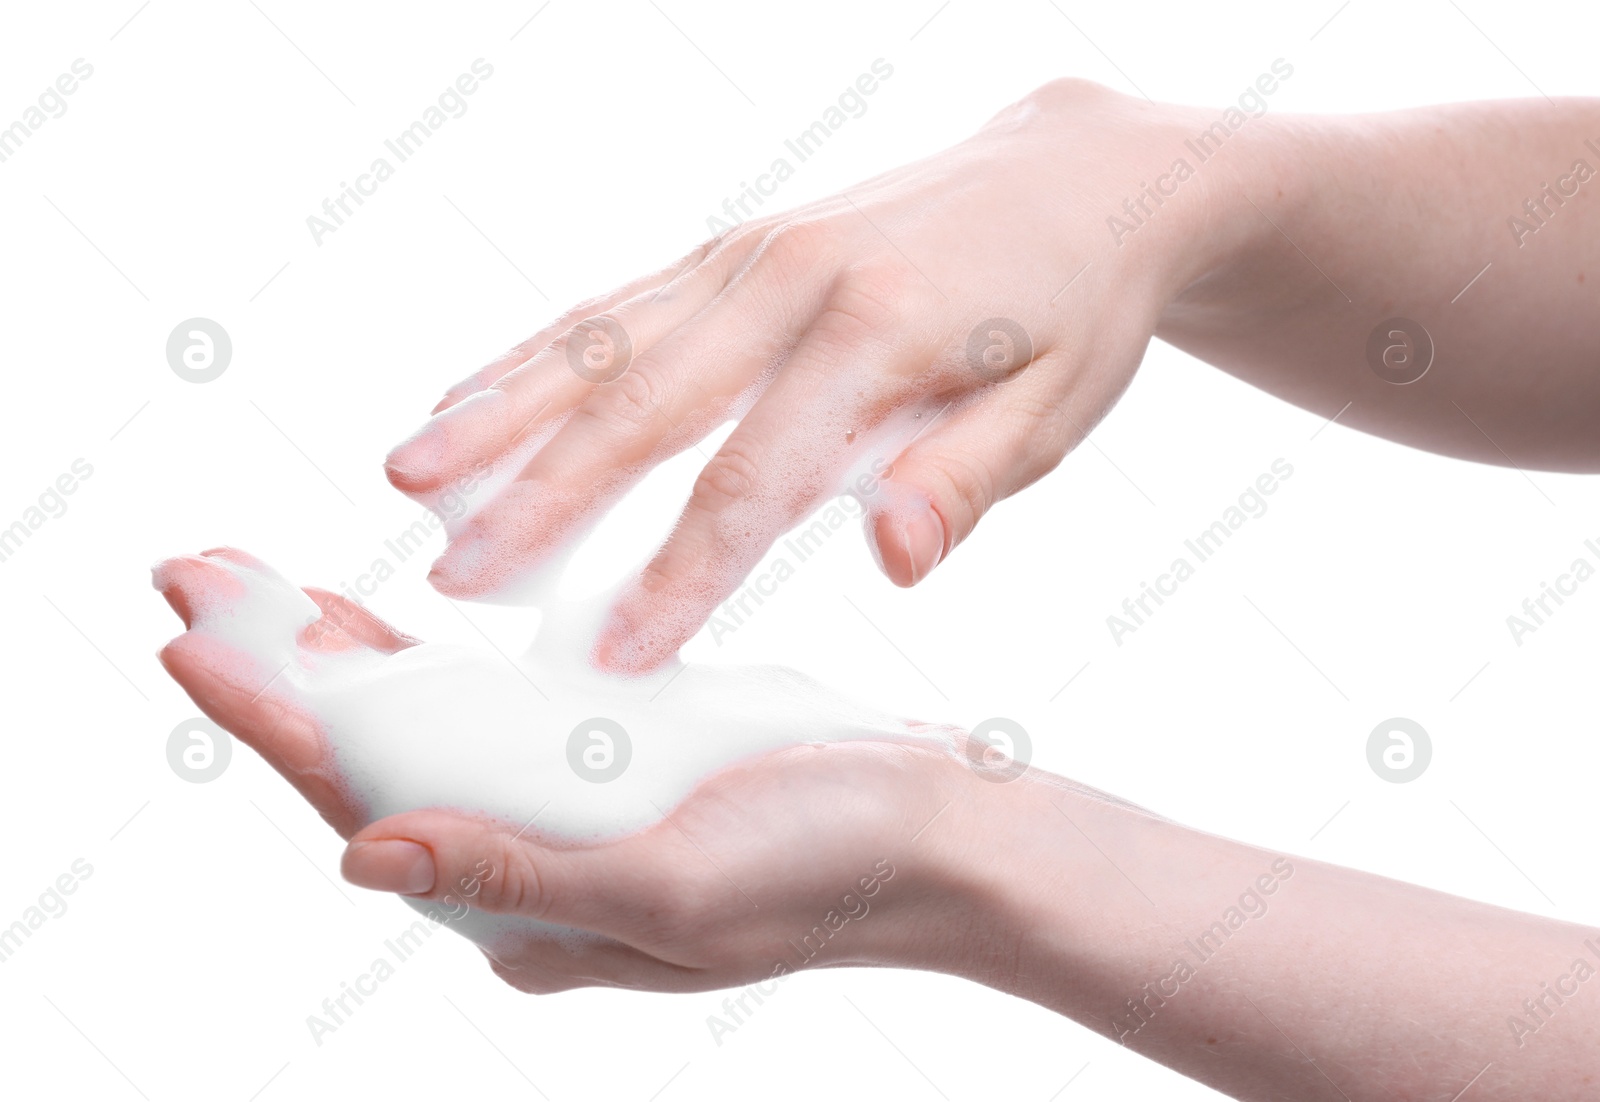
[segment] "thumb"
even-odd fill
[[[607,844],[566,848],[545,846],[511,823],[441,810],[421,810],[402,813],[374,822],[351,837],[340,866],[345,879],[357,886],[503,914],[512,914],[625,939],[639,914],[670,888],[661,882],[664,862],[648,859],[648,842],[641,836]]]
[[[1053,470],[1077,437],[1054,395],[1043,393],[1045,386],[1059,386],[1042,363],[1034,365],[926,432],[895,459],[889,475],[871,501],[867,518],[869,542],[880,568],[897,586],[910,587],[922,581],[973,531],[983,516],[997,503]]]

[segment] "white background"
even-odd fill
[[[441,933],[319,1048],[305,1022],[413,919],[397,902],[338,882],[339,841],[281,779],[242,747],[219,781],[186,784],[166,764],[166,735],[196,711],[152,657],[180,625],[147,581],[159,557],[231,542],[307,584],[350,582],[420,510],[386,485],[379,462],[454,380],[574,301],[664,263],[706,236],[705,219],[880,57],[895,74],[774,200],[796,204],[961,139],[1006,103],[1056,75],[1079,75],[1162,100],[1224,106],[1281,56],[1296,68],[1271,101],[1274,112],[1374,110],[1446,100],[1592,93],[1599,16],[1592,8],[1452,3],[1083,4],[1075,1],[755,4],[539,1],[453,6],[122,2],[8,5],[0,27],[0,126],[83,57],[95,74],[0,171],[0,287],[6,412],[0,526],[11,522],[80,456],[95,473],[1,570],[7,749],[0,777],[0,927],[13,921],[78,857],[95,869],[69,903],[0,968],[0,1091],[104,1099],[321,1098],[462,1091],[507,1098],[1206,1098],[1213,1094],[1033,1005],[949,977],[841,970],[800,976],[718,1047],[704,1022],[722,998],[585,991],[534,1000],[499,984],[470,944]],[[1159,344],[1116,412],[1051,479],[997,510],[925,586],[902,593],[877,576],[856,532],[840,535],[723,647],[695,641],[697,656],[786,662],[891,710],[966,723],[1006,714],[1033,732],[1037,763],[1205,829],[1527,911],[1597,921],[1591,810],[1600,762],[1591,703],[1600,580],[1517,647],[1504,620],[1600,536],[1600,482],[1453,462],[1372,439],[1287,406]],[[1143,630],[1114,646],[1104,620],[1281,456],[1295,475]],[[454,119],[338,232],[315,246],[304,220],[481,56],[495,73]],[[417,635],[475,642],[475,631],[422,582],[429,554],[412,559],[369,603]],[[217,319],[233,336],[234,362],[216,383],[182,382],[164,361],[168,332],[194,315]],[[1432,733],[1434,760],[1418,781],[1386,784],[1366,764],[1367,734],[1389,716],[1412,717]],[[595,553],[625,563],[647,550],[694,474],[672,465]],[[505,648],[526,641],[526,614],[487,606],[466,611]],[[1529,194],[1550,168],[1528,166]],[[1471,293],[1496,293],[1493,269]]]

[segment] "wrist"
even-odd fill
[[[924,834],[926,860],[917,879],[924,885],[927,906],[901,943],[905,950],[895,964],[953,974],[1044,1003],[1043,978],[1059,976],[1080,940],[1079,922],[1085,908],[1095,908],[1115,888],[1103,874],[1117,875],[1111,867],[1090,865],[1083,827],[1094,833],[1104,829],[1085,797],[1061,778],[1030,768],[1012,778],[975,769],[962,757],[950,760],[944,786],[949,802],[938,823]]]
[[[1171,949],[1163,932],[1172,887],[1216,861],[1211,839],[1126,803],[1040,770],[1028,769],[1013,782],[997,784],[977,778],[950,876],[977,931],[963,945],[961,958],[945,970],[1038,1003],[1101,1030],[1110,1030],[1106,1008],[1118,1006],[1126,997],[1125,986]]]
[[[1283,238],[1282,226],[1295,224],[1294,211],[1312,197],[1314,143],[1306,140],[1307,119],[1247,116],[1223,139],[1225,117],[1237,124],[1240,113],[1212,108],[1183,108],[1181,158],[1194,171],[1192,183],[1198,201],[1186,209],[1188,245],[1182,252],[1167,299],[1170,311],[1205,298],[1216,287],[1235,293],[1245,285],[1263,255],[1275,256],[1293,246]]]
[[[1203,180],[1202,202],[1193,213],[1193,245],[1176,271],[1157,332],[1223,319],[1235,319],[1264,294],[1279,291],[1284,257],[1302,249],[1303,211],[1319,202],[1318,187],[1325,187],[1328,164],[1338,144],[1335,126],[1302,116],[1253,117],[1218,146],[1208,137],[1223,114],[1213,109],[1184,109],[1190,134],[1185,140],[1190,163],[1199,162],[1196,180]],[[1323,279],[1311,263],[1297,259],[1308,279]],[[1202,163],[1196,148],[1210,157]]]
[[[1192,288],[1246,270],[1259,250],[1282,246],[1281,238],[1258,208],[1302,201],[1311,194],[1312,172],[1306,167],[1317,143],[1305,140],[1309,124],[1305,119],[1280,119],[1270,112],[1271,96],[1252,93],[1247,107],[1192,107],[1153,103],[1081,80],[1067,79],[1048,83],[996,117],[987,132],[1002,141],[1015,137],[1028,144],[1027,163],[1044,166],[1057,191],[1059,219],[1056,235],[1065,250],[1119,273],[1123,288],[1152,304],[1156,313],[1187,296]],[[1279,77],[1264,72],[1255,88],[1275,87],[1286,65],[1277,62]]]

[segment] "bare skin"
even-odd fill
[[[1028,998],[1240,1099],[1453,1098],[1470,1083],[1472,1100],[1593,1098],[1600,1030],[1600,932],[1209,836],[1036,769],[1009,780],[954,753],[899,743],[802,744],[717,770],[656,825],[608,844],[575,846],[463,809],[417,809],[371,823],[330,768],[316,716],[240,677],[241,658],[185,632],[162,650],[162,662],[207,714],[263,755],[349,840],[342,869],[352,883],[435,903],[454,919],[469,909],[554,923],[602,935],[587,943],[516,934],[493,944],[492,969],[520,991],[543,994],[592,985],[679,992],[748,986],[737,998],[769,997],[806,967],[877,966],[943,971]],[[418,643],[335,595],[310,590],[325,616],[301,635],[307,650],[362,648],[391,655]],[[214,552],[168,564],[165,595],[187,623],[190,608],[229,600],[227,576],[207,561]]]
[[[545,555],[652,467],[733,415],[743,420],[698,482],[676,531],[620,603],[594,657],[613,670],[644,669],[672,655],[781,533],[829,494],[854,458],[851,435],[914,403],[947,399],[949,409],[896,459],[885,496],[926,507],[871,511],[868,532],[888,577],[905,586],[927,577],[994,504],[1050,471],[1116,402],[1155,335],[1322,416],[1419,447],[1480,461],[1574,471],[1600,470],[1600,322],[1592,282],[1600,217],[1588,179],[1558,202],[1543,190],[1600,142],[1600,106],[1593,101],[1476,104],[1345,119],[1252,118],[1159,204],[1146,197],[1131,234],[1110,225],[1221,113],[1151,105],[1078,82],[1058,82],[1005,111],[969,142],[805,209],[746,224],[662,271],[581,306],[448,392],[434,419],[389,457],[390,479],[419,497],[546,435],[510,494],[457,535],[432,577],[451,596],[482,596]],[[677,991],[775,983],[779,968],[869,965],[941,970],[1029,998],[1238,1098],[1576,1098],[1593,1096],[1600,1021],[1600,933],[1205,835],[1034,769],[1000,784],[956,756],[896,744],[797,746],[715,772],[661,824],[604,846],[566,847],[462,810],[420,809],[368,824],[326,774],[313,718],[267,708],[180,636],[162,660],[208,714],[264,754],[350,841],[343,869],[352,882],[422,900],[446,901],[471,881],[475,908],[591,930],[605,939],[582,945],[532,938],[495,951],[495,972],[525,992],[603,985]],[[1367,358],[1370,334],[1393,316],[1420,322],[1439,351],[1431,371],[1404,386],[1380,377]],[[969,339],[997,317],[1022,327],[1027,356],[972,364]],[[572,368],[596,333],[627,335],[623,374],[602,383]],[[322,636],[384,651],[414,642],[352,609]],[[1511,225],[1543,194],[1535,232]],[[167,595],[185,612],[184,582]]]
[[[677,652],[779,536],[832,494],[861,447],[857,435],[916,402],[945,410],[895,461],[881,497],[868,499],[868,536],[887,576],[902,586],[925,579],[995,504],[1051,471],[1117,401],[1155,335],[1315,413],[1406,444],[1483,462],[1568,471],[1600,470],[1600,251],[1600,180],[1573,175],[1575,160],[1600,170],[1600,101],[1537,100],[1443,106],[1366,117],[1252,117],[1200,158],[1191,143],[1221,119],[1222,111],[1153,105],[1080,81],[1059,81],[1005,110],[969,141],[804,208],[747,222],[662,270],[579,306],[447,392],[434,417],[388,457],[390,479],[405,492],[426,494],[533,437],[545,438],[509,493],[455,537],[430,577],[449,596],[483,597],[538,562],[651,468],[733,416],[743,420],[702,472],[674,532],[618,603],[594,657],[617,672],[650,668]],[[1428,373],[1407,385],[1380,378],[1369,362],[1369,336],[1396,315],[1422,325],[1436,350]],[[996,334],[994,318],[1015,322],[1026,339]],[[1181,158],[1193,171],[1180,182],[1170,171]],[[1385,336],[1402,360],[1415,350]],[[595,383],[597,365],[622,374]]]

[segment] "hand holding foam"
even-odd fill
[[[789,908],[858,889],[891,837],[925,809],[933,790],[916,789],[901,803],[909,773],[955,771],[952,732],[894,719],[844,700],[790,670],[685,665],[649,678],[621,679],[595,673],[562,635],[544,636],[521,663],[485,649],[425,643],[400,633],[341,596],[296,588],[251,555],[225,549],[165,561],[154,580],[188,628],[162,651],[161,660],[207,714],[263,754],[353,846],[345,867],[353,881],[439,903],[450,924],[502,960],[620,954],[621,946],[565,929],[647,941],[640,921],[655,921],[686,893],[760,912],[762,922],[789,921]],[[676,981],[712,986],[744,974],[723,969]],[[568,868],[585,870],[569,885],[557,879]],[[667,953],[674,967],[707,970]],[[533,984],[536,968],[513,982]]]

